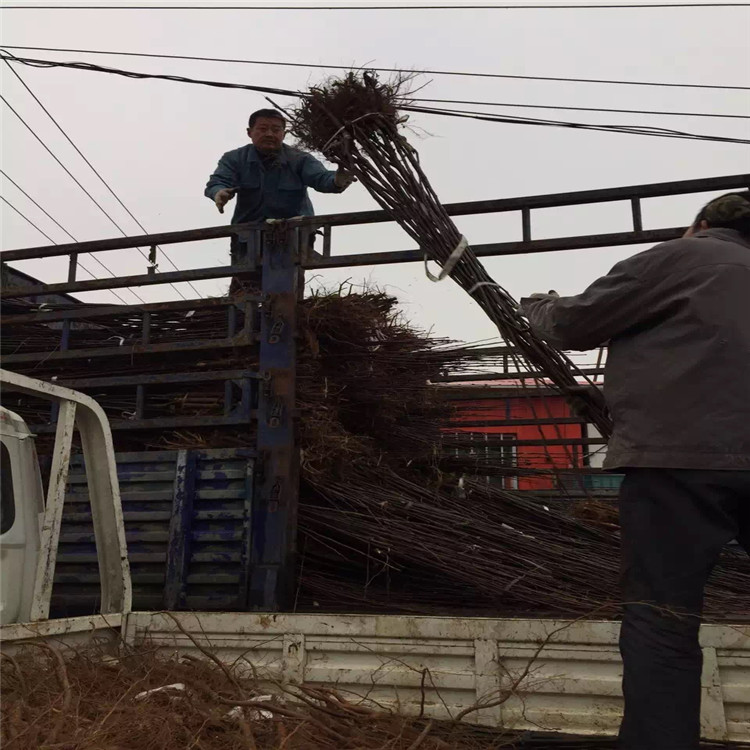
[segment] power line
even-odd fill
[[[463,100],[418,98],[414,98],[409,101],[416,102],[473,105],[474,106],[485,106],[519,108],[542,109],[564,111],[583,111],[613,113],[640,114],[667,116],[679,116],[698,117],[719,118],[750,119],[750,115],[710,113],[661,111],[606,108],[529,104]]]
[[[5,196],[0,195],[0,199],[16,213],[54,245],[58,244],[37,225],[17,208],[4,197]],[[94,279],[98,278],[77,259],[77,264]],[[110,289],[109,291],[124,304],[128,303],[114,290]]]
[[[33,227],[41,234],[52,244],[58,244],[38,226],[5,198],[4,196],[0,195],[0,199],[17,214],[27,222]]]
[[[122,228],[69,170],[23,118],[12,106],[1,93],[0,98],[19,120],[61,167],[120,232],[124,237],[128,236]],[[148,261],[148,258],[141,248],[136,248],[143,258]],[[170,284],[184,300],[186,298],[179,289],[170,283]]]
[[[409,111],[506,123],[561,127],[685,139],[744,144],[750,143],[750,141],[740,139],[637,126],[597,125],[586,123],[503,116],[487,113],[466,112],[402,105],[401,109]],[[4,55],[0,53],[0,59],[10,60],[35,67],[50,68],[58,67],[112,74],[134,79],[156,79],[211,86],[221,88],[256,91],[294,97],[305,97],[305,93],[282,89],[272,89],[245,84],[239,84],[161,74],[147,74],[100,66],[90,63],[61,62],[40,60]]]
[[[91,200],[123,235],[127,236],[123,229],[117,223],[68,169],[28,124],[23,118],[10,104],[0,92],[0,98],[6,105],[43,147]],[[137,248],[144,258],[148,259],[140,248]]]
[[[80,241],[75,237],[50,214],[30,195],[3,170],[0,168],[0,174],[13,185],[30,201],[40,210],[75,243]],[[102,263],[100,259],[92,253],[89,253],[92,259],[111,276],[115,277],[114,273]],[[140,302],[146,303],[133,289],[127,288]],[[78,259],[77,263],[94,278],[98,278],[84,267]],[[114,290],[109,290],[124,303],[127,304]],[[45,236],[54,244],[58,244],[53,240],[45,234]]]
[[[29,200],[36,206],[74,242],[80,242],[53,217],[31,196],[12,179],[4,170],[0,169],[0,174],[13,185]],[[50,241],[54,242],[48,237]]]
[[[216,5],[202,6],[198,5],[186,6],[63,6],[57,5],[51,6],[39,5],[35,6],[17,5],[4,6],[5,9],[88,10],[258,10],[264,11],[275,10],[313,11],[318,10],[364,10],[369,11],[378,10],[537,10],[604,9],[642,9],[748,7],[749,3],[660,3],[656,4],[636,3],[622,4],[586,4],[502,5],[412,5],[408,6],[376,5],[299,6],[220,6]]]
[[[413,70],[368,66],[368,69],[391,73],[440,75],[508,79],[623,85],[733,90],[750,90],[750,86],[733,86],[664,82],[630,81],[607,79],[595,79],[501,74],[493,73],[449,71],[443,70]],[[209,62],[325,69],[352,70],[353,66],[275,61],[251,60],[182,55],[172,55],[149,53],[40,47],[27,47],[16,45],[3,45],[3,49],[21,49],[82,54],[124,56],[163,59],[171,59]],[[272,90],[262,90],[266,93],[280,93]]]
[[[145,234],[149,233],[114,191],[108,183],[83,153],[53,116],[10,63],[6,61],[7,66],[71,145],[116,200],[127,213]],[[165,258],[174,269],[178,271],[180,270],[172,260],[163,248],[157,246]],[[191,282],[187,282],[192,289],[199,297],[203,296],[195,287]],[[172,288],[179,292],[173,284]],[[180,293],[183,298],[185,297]]]
[[[0,48],[0,59],[23,64],[31,67],[46,68],[53,68],[57,67],[106,73],[133,79],[153,79],[209,86],[211,87],[254,91],[260,93],[297,97],[302,96],[300,92],[272,87],[268,87],[233,83],[163,74],[148,74],[101,66],[90,63],[66,62],[17,57],[11,53],[3,53]]]

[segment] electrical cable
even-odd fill
[[[143,232],[145,234],[150,234],[123,202],[99,172],[87,158],[49,111],[31,89],[20,75],[6,59],[6,65],[16,77],[53,123],[116,200]],[[180,271],[181,269],[177,267],[165,250],[159,246],[156,246],[161,252],[164,257],[175,270]],[[188,284],[198,296],[202,298],[203,296],[195,287],[192,282],[188,281]]]
[[[413,75],[420,74],[509,79],[623,85],[731,90],[750,90],[750,86],[737,86],[679,83],[576,78],[517,75],[491,73],[436,70],[410,70],[398,68],[386,68],[366,65],[367,69],[383,72]],[[18,49],[100,55],[108,55],[213,62],[291,67],[352,70],[353,66],[275,61],[247,60],[232,58],[219,58],[196,56],[97,50],[39,47],[27,47],[16,45],[3,45],[3,49]],[[280,93],[279,90],[258,89],[266,93]]]
[[[580,111],[610,113],[640,114],[666,116],[697,117],[743,119],[750,119],[750,115],[712,113],[692,112],[682,112],[607,108],[530,104],[484,101],[441,99],[413,98],[409,101],[416,102],[446,104],[456,104],[478,106],[484,106],[571,111]]]
[[[38,226],[30,219],[26,216],[3,196],[0,194],[0,199],[9,207],[14,211],[26,221],[48,240],[52,244],[58,244]]]
[[[44,148],[72,179],[110,221],[121,233],[124,237],[128,236],[122,228],[101,205],[60,160],[16,110],[10,104],[4,96],[0,92],[0,98],[13,113]],[[170,286],[184,299],[186,298],[179,289],[170,282]],[[148,262],[148,258],[141,248],[136,248],[143,258]]]
[[[349,5],[325,6],[290,5],[286,6],[222,6],[216,5],[202,6],[198,5],[188,6],[141,6],[125,5],[91,6],[5,5],[4,9],[63,10],[259,10],[263,11],[276,10],[312,11],[319,10],[331,11],[336,10],[460,10],[585,10],[621,9],[724,8],[749,7],[747,3],[619,3],[617,4],[590,4],[498,5]]]
[[[743,144],[750,144],[748,140],[675,131],[665,129],[633,126],[595,125],[584,123],[535,119],[490,114],[461,112],[434,108],[421,108],[406,105],[400,108],[409,111],[514,124],[535,125],[595,130],[630,134]],[[0,59],[9,60],[34,67],[49,68],[59,67],[112,74],[134,79],[155,79],[202,85],[221,88],[255,91],[293,97],[305,97],[305,93],[282,89],[273,89],[245,84],[239,84],[169,75],[139,73],[85,63],[49,61],[17,57],[8,53],[4,54],[0,53]]]
[[[38,208],[76,244],[80,241],[75,237],[50,214],[30,195],[7,174],[4,170],[0,169],[0,174],[13,185],[30,201]],[[92,259],[112,277],[117,277],[109,268],[108,269],[96,255],[89,253]],[[145,304],[145,302],[133,289],[127,288],[140,302]],[[94,278],[98,278],[82,265],[80,261],[76,262]],[[120,296],[114,293],[123,303],[128,304]],[[45,234],[45,236],[54,244],[58,244],[53,240]]]
[[[33,227],[48,240],[52,244],[56,245],[58,244],[37,225],[4,197],[5,196],[0,195],[0,199],[17,214]],[[77,265],[94,279],[98,278],[77,259]],[[128,304],[115,290],[109,289],[112,294],[124,304]]]
[[[473,119],[484,121],[512,124],[520,124],[568,128],[660,137],[750,145],[750,139],[734,138],[691,133],[669,129],[641,126],[607,125],[595,125],[587,123],[576,123],[565,121],[556,121],[504,116],[491,113],[480,113],[467,110],[445,110],[437,108],[425,108],[406,105],[399,108],[403,111],[444,116]]]

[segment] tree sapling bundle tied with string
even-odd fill
[[[402,133],[407,118],[399,110],[409,104],[408,91],[410,77],[399,77],[390,82],[381,82],[373,72],[351,73],[310,88],[292,114],[292,133],[304,148],[320,152],[331,161],[354,174],[376,200],[418,244],[424,252],[427,275],[433,281],[440,281],[449,276],[475,300],[497,327],[502,337],[520,352],[520,356],[544,374],[550,384],[568,398],[585,417],[607,438],[611,433],[611,420],[600,392],[566,356],[535,335],[526,321],[517,311],[517,304],[510,294],[491,278],[443,207],[420,165],[418,154]],[[443,266],[437,277],[426,267],[429,259]]]

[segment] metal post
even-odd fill
[[[529,208],[523,208],[521,212],[522,214],[522,242],[531,242],[531,213]]]
[[[60,351],[65,351],[69,349],[70,343],[71,320],[65,319],[62,325],[62,329],[60,347]],[[72,251],[69,256],[68,278],[67,279],[68,283],[74,283],[77,277],[78,253]],[[59,404],[55,401],[50,408],[50,424],[57,424],[59,413]]]
[[[144,418],[145,414],[146,396],[145,385],[139,383],[136,387],[136,419],[140,420]],[[142,330],[141,341],[144,346],[150,343],[151,313],[147,311],[142,311]]]
[[[299,458],[295,432],[295,414],[296,314],[299,277],[299,234],[281,225],[264,233],[262,260],[262,287],[265,298],[261,319],[260,348],[260,370],[263,377],[258,400],[257,444],[260,465],[256,480],[255,505],[252,516],[252,551],[249,581],[248,606],[255,609],[274,610],[289,606],[293,590],[299,474]]]
[[[229,305],[227,309],[227,338],[230,339],[236,334],[237,326],[237,308],[233,305]],[[224,416],[230,416],[233,406],[233,382],[227,379],[224,384]]]
[[[642,216],[640,198],[632,198],[631,203],[633,222],[634,231],[639,232],[643,231]]]
[[[196,479],[197,475],[197,459],[195,451],[182,450],[178,452],[174,489],[172,516],[170,521],[163,601],[164,608],[168,610],[185,609],[186,588],[191,549],[191,536]]]

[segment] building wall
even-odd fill
[[[556,395],[534,396],[525,394],[520,396],[502,396],[455,402],[455,415],[449,430],[492,436],[507,435],[517,441],[562,440],[577,440],[586,437],[585,425],[577,424],[546,424],[487,426],[480,423],[489,421],[561,418],[574,416],[564,398]],[[583,454],[589,450],[588,446],[568,445],[524,446],[512,446],[517,467],[558,471],[586,466]],[[553,489],[558,485],[554,475],[542,476],[520,476],[516,483],[504,482],[509,489],[514,485],[525,490]],[[482,450],[481,441],[477,441],[477,451]],[[493,450],[496,443],[493,439]]]

